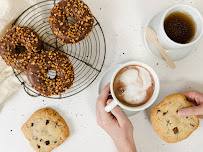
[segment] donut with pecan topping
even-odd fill
[[[31,60],[28,65],[27,74],[28,79],[32,87],[40,93],[46,96],[58,95],[64,92],[68,89],[73,85],[74,77],[74,70],[71,62],[66,55],[61,52],[57,51],[46,51],[42,53],[37,55],[32,59]],[[50,70],[55,70],[55,77],[49,77],[48,72],[49,74]]]
[[[88,6],[81,0],[62,0],[54,6],[54,7],[51,11],[50,17],[49,18],[50,26],[52,31],[58,39],[59,40],[66,44],[68,43],[71,44],[76,43],[82,40],[88,36],[92,30],[94,26],[94,19],[92,14]]]
[[[34,53],[40,52],[43,48],[43,44],[38,35],[35,31],[28,27],[24,26],[13,26],[12,28],[8,30],[4,37],[1,39],[0,44],[0,54],[4,61],[10,66],[17,70],[24,71],[28,68],[27,67],[29,60],[36,54]]]

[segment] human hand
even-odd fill
[[[97,124],[109,134],[113,140],[119,152],[135,152],[136,150],[134,142],[133,133],[133,127],[130,121],[129,120],[118,106],[117,106],[109,113],[105,111],[105,106],[111,103],[112,99],[108,99],[108,98],[110,91],[110,84],[107,84],[99,96],[97,100],[96,106],[97,118]]]
[[[185,117],[189,116],[193,116],[196,115],[200,118],[203,119],[203,94],[196,91],[189,91],[187,92],[183,92],[182,94],[186,96],[191,103],[193,107],[187,108],[182,109],[178,111],[178,115],[185,116]]]

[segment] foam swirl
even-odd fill
[[[134,104],[136,105],[141,104],[146,102],[150,99],[152,95],[154,90],[153,88],[154,82],[153,78],[151,74],[146,68],[137,65],[135,66],[128,66],[119,71],[119,72],[116,77],[114,83],[115,84],[117,84],[117,86],[115,85],[114,86],[119,88],[116,89],[116,96],[118,99],[128,103],[129,104]]]

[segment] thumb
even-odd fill
[[[193,107],[182,109],[178,111],[178,115],[183,116],[187,116],[185,117],[189,116],[202,115],[203,115],[203,106],[197,106]]]

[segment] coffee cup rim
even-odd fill
[[[152,105],[156,100],[159,94],[160,88],[160,84],[158,76],[154,70],[148,65],[144,63],[136,61],[131,61],[126,63],[125,63],[120,66],[114,73],[111,79],[110,88],[111,94],[113,98],[119,106],[127,110],[134,111],[141,111],[146,109]],[[128,106],[121,103],[116,97],[113,90],[113,84],[116,74],[123,68],[127,66],[129,66],[130,65],[137,65],[142,66],[148,70],[149,70],[149,71],[152,75],[155,83],[154,92],[152,96],[149,101],[142,105],[141,106],[133,107]]]
[[[161,23],[159,24],[161,24],[161,28],[163,28],[164,33],[163,31],[165,37],[172,43],[177,46],[181,47],[185,47],[190,46],[196,43],[197,43],[197,42],[201,37],[203,33],[203,29],[202,27],[201,34],[200,32],[198,36],[194,41],[184,44],[178,43],[170,39],[166,33],[164,29],[164,21],[166,17],[167,14],[173,9],[177,7],[182,7],[180,6],[185,7],[192,9],[198,14],[201,19],[201,23],[203,27],[203,18],[201,14],[196,8],[189,5],[182,4],[178,4],[176,5],[171,7],[167,9],[166,10],[163,15],[161,19]]]

